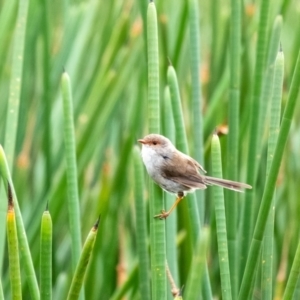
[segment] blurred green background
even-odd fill
[[[60,79],[64,69],[69,75],[72,82],[82,242],[100,214],[102,218],[85,286],[86,299],[112,299],[120,289],[124,288],[124,299],[145,299],[139,294],[136,234],[139,229],[136,225],[134,186],[135,182],[132,153],[138,139],[148,133],[147,108],[147,70],[146,19],[148,1],[67,1],[31,0],[28,4],[28,13],[25,31],[19,114],[17,118],[15,152],[6,153],[12,160],[13,181],[20,205],[36,272],[39,277],[39,235],[41,217],[48,201],[53,223],[53,283],[54,299],[65,299],[72,273],[71,248],[67,202],[66,166],[64,150],[63,113]],[[204,144],[204,161],[201,162],[210,173],[210,145],[212,132],[216,129],[220,135],[224,177],[228,172],[227,156],[230,151],[227,144],[230,67],[229,52],[231,9],[230,1],[204,1],[199,1],[200,57],[199,76],[201,84]],[[299,104],[297,104],[277,183],[274,246],[273,290],[275,299],[281,299],[294,257],[299,238],[300,192],[299,185],[300,175],[299,144],[300,124]],[[156,1],[158,24],[160,95],[164,100],[164,90],[167,85],[167,71],[170,60],[177,73],[182,103],[182,109],[191,156],[195,155],[192,116],[189,30],[189,1]],[[241,46],[240,93],[238,155],[238,180],[246,181],[250,125],[251,100],[255,78],[256,47],[258,36],[260,1],[241,1]],[[19,3],[12,1],[0,1],[0,142],[6,151],[5,134],[14,136],[13,130],[7,127],[9,115],[8,110],[12,80],[16,27]],[[283,23],[280,39],[285,60],[282,104],[284,109],[300,45],[300,2],[295,0],[274,0],[270,2],[267,30],[269,40],[276,15],[282,15]],[[208,266],[213,294],[217,299],[221,299],[219,266],[217,257],[216,230],[212,193],[209,188],[203,195],[206,206],[204,222],[210,226],[210,244],[208,252]],[[178,206],[178,234],[174,246],[178,247],[179,287],[186,284],[192,255],[191,248],[186,246],[189,228],[185,226],[188,215],[182,203]],[[257,213],[265,182],[267,125],[259,134],[263,146],[258,154],[261,158],[255,182],[255,209]],[[3,244],[5,231],[1,230],[1,254],[3,250],[2,283],[4,294],[9,300],[10,290],[8,272],[7,247]],[[1,219],[6,217],[6,200],[1,186]],[[243,201],[243,195],[238,200],[238,222],[242,219]],[[261,299],[260,283],[254,283],[255,287],[253,299]],[[166,111],[162,103],[161,117],[162,133],[167,132],[164,123]],[[145,174],[144,196],[147,205],[149,176]],[[30,299],[28,288],[23,279],[23,299]],[[269,108],[265,107],[263,114],[267,119]]]

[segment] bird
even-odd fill
[[[152,133],[137,141],[142,144],[141,155],[143,162],[150,177],[165,191],[177,195],[176,201],[174,203],[168,211],[161,210],[161,213],[154,216],[155,218],[166,219],[171,213],[182,199],[186,196],[187,193],[191,193],[198,189],[206,189],[207,186],[214,185],[235,191],[241,192],[245,189],[251,189],[252,187],[248,184],[220,178],[211,177],[205,175],[206,171],[196,160],[180,151],[176,148],[168,138],[162,135]]]

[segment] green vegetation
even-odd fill
[[[0,215],[0,299],[115,299],[191,300],[196,299],[300,299],[299,183],[300,115],[299,105],[300,71],[300,4],[296,1],[281,0],[273,1],[180,1],[174,5],[174,1],[121,0],[111,1],[7,1],[0,1]],[[149,133],[159,133],[169,137],[180,150],[196,158],[209,174],[252,184],[253,189],[240,194],[213,186],[187,196],[166,220],[153,219],[154,215],[171,206],[176,197],[164,192],[154,184],[146,172],[141,160],[137,140]],[[101,214],[101,222],[94,225]]]

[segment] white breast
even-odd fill
[[[154,149],[146,145],[143,145],[141,153],[143,161],[146,167],[148,173],[153,180],[162,188],[166,191],[171,193],[175,193],[182,192],[183,190],[182,186],[179,184],[163,176],[162,177],[161,167],[165,165],[165,161],[162,155],[157,153]],[[170,157],[170,153],[172,156],[172,154],[171,150],[168,154]]]
[[[158,174],[156,173],[160,173],[160,167],[163,163],[163,158],[159,155],[158,155],[154,149],[146,145],[143,145],[141,153],[143,161],[150,176],[154,179],[156,178]]]

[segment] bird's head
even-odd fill
[[[173,145],[169,139],[161,135],[157,134],[148,134],[150,135],[146,135],[144,138],[137,140],[144,146],[149,147],[153,149],[160,149],[172,146],[173,148]]]

